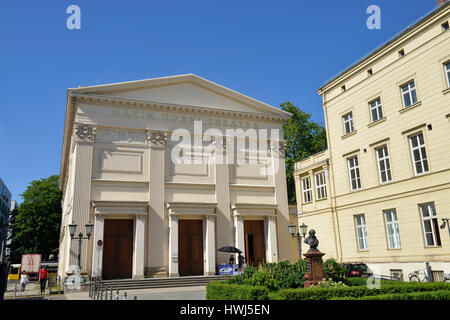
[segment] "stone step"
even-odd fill
[[[161,278],[130,279],[110,280],[106,280],[102,281],[104,288],[110,288],[123,290],[126,289],[136,289],[173,287],[201,286],[206,285],[207,283],[212,281],[227,280],[233,278],[230,276],[195,276],[191,277],[183,277]]]

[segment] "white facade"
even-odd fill
[[[63,211],[60,244],[60,276],[65,277],[77,262],[78,242],[70,239],[67,225],[74,221],[78,226],[76,233],[85,232],[84,226],[89,220],[95,224],[91,240],[83,242],[81,253],[81,269],[93,276],[119,274],[123,277],[175,276],[197,272],[208,275],[217,273],[219,264],[228,262],[229,255],[217,251],[221,246],[232,245],[251,255],[254,250],[248,248],[255,241],[247,229],[250,221],[264,221],[264,257],[267,262],[290,259],[290,237],[287,227],[289,222],[283,152],[284,141],[270,140],[271,134],[277,133],[277,139],[283,136],[282,126],[290,114],[193,75],[178,76],[68,90],[68,94],[61,168],[61,189],[63,193]],[[220,162],[239,146],[234,133],[239,137],[251,136],[244,139],[244,161],[238,164],[236,160]],[[173,159],[177,155],[190,154],[191,163],[178,163]],[[256,154],[247,151],[255,140],[259,146]],[[187,220],[199,227],[197,232],[189,229]],[[185,134],[190,135],[193,146],[186,146]],[[256,140],[250,135],[253,129],[257,133]],[[116,254],[125,251],[128,258]],[[258,135],[266,130],[268,137]],[[113,241],[117,250],[111,251]],[[182,133],[183,144],[178,143]]]

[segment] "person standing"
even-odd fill
[[[243,270],[242,269],[245,262],[245,257],[239,253],[238,258],[239,269],[242,273]]]
[[[231,254],[229,259],[229,263],[231,266],[232,267],[233,267],[235,259],[234,256],[234,254]]]
[[[24,295],[24,290],[25,292],[26,285],[29,281],[28,277],[25,271],[23,271],[20,277],[19,281],[20,285],[20,289],[21,295]]]
[[[39,275],[40,273],[40,286],[41,294],[45,293],[45,288],[48,277],[48,273],[45,266],[40,270]]]

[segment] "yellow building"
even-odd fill
[[[331,257],[343,262],[365,262],[376,274],[391,275],[402,275],[405,280],[410,272],[425,269],[425,262],[429,262],[436,277],[450,272],[450,237],[442,219],[450,218],[450,35],[449,26],[450,3],[446,2],[422,19],[321,87],[317,92],[322,96],[327,131],[328,149],[296,164],[295,171],[299,224],[304,223],[311,229],[315,229],[320,243],[319,249]]]

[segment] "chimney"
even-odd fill
[[[439,7],[443,5],[447,0],[437,0],[437,7]]]

